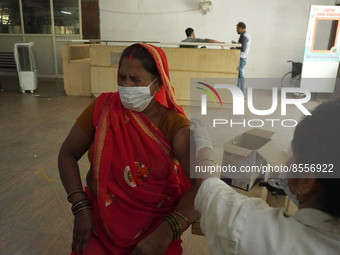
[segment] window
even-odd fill
[[[38,0],[40,1],[32,0],[22,0],[23,15],[24,21],[24,29],[25,33],[30,34],[51,34],[51,19],[50,0]]]
[[[78,0],[54,0],[53,2],[54,16],[55,30],[55,34],[78,34],[80,33],[79,26],[79,11]]]
[[[22,32],[20,20],[19,0],[1,0],[0,7],[0,33],[20,33]]]
[[[50,0],[21,0],[23,17],[24,29],[25,34],[52,34],[51,26],[52,22]],[[54,23],[55,27],[55,34],[80,34],[79,4],[79,0],[53,0]],[[22,33],[20,16],[19,0],[0,0],[0,33]]]

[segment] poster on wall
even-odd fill
[[[329,93],[333,93],[336,81],[338,70],[340,57],[339,52],[340,48],[339,33],[340,6],[323,6],[315,5],[311,7],[307,32],[302,73],[301,88],[307,89],[311,92]]]

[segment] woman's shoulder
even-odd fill
[[[93,124],[93,115],[94,109],[96,105],[98,98],[95,98],[84,110],[76,120],[77,123],[84,133],[90,138],[94,137],[93,136],[94,130],[95,130]]]
[[[179,112],[175,110],[168,109],[164,114],[165,117],[168,118],[172,118],[181,119],[185,120],[189,122],[188,118],[186,116]]]
[[[188,118],[184,115],[174,110],[169,110],[164,113],[160,122],[159,128],[163,133],[166,137],[170,143],[172,143],[175,136],[180,129],[190,126],[190,122]]]
[[[181,125],[188,126],[190,125],[190,120],[184,115],[174,110],[168,110],[163,114],[162,118],[161,122],[162,122],[168,125],[169,126]]]
[[[86,135],[91,138],[93,137],[95,131],[95,127],[94,122],[93,124],[94,119],[93,117],[96,111],[100,111],[104,107],[106,103],[114,93],[110,92],[108,93],[103,93],[98,97],[93,100],[85,109],[76,120],[77,123]]]
[[[97,99],[97,100],[95,108],[100,108],[100,109],[104,107],[110,99],[114,98],[115,97],[119,96],[120,95],[116,92],[104,92],[106,93],[101,93]]]
[[[97,124],[99,120],[99,118],[102,112],[106,105],[112,104],[113,101],[117,100],[117,99],[119,96],[118,92],[106,92],[106,93],[99,94],[101,95],[97,98],[97,101],[94,108],[93,115],[93,121],[97,126],[96,122]]]

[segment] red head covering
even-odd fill
[[[139,45],[147,50],[150,54],[154,60],[157,67],[158,72],[162,80],[162,84],[161,91],[156,94],[156,100],[164,106],[170,109],[175,110],[179,112],[184,115],[185,114],[182,108],[178,102],[175,94],[174,89],[171,84],[168,64],[167,60],[166,55],[162,49],[150,44],[140,43]]]

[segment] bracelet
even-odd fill
[[[74,215],[78,212],[82,210],[88,209],[92,209],[92,206],[84,206],[86,207],[82,207],[74,211],[73,210],[73,215]]]
[[[92,203],[91,201],[87,199],[82,199],[84,200],[81,200],[77,202],[71,206],[71,209],[74,215],[78,212],[85,209],[89,209],[92,208]]]
[[[213,163],[214,164],[216,164],[214,160],[209,158],[206,158],[202,159],[196,162],[196,164],[197,164],[203,161],[209,161]]]
[[[177,218],[176,218],[175,214],[171,213],[169,215],[165,217],[165,221],[166,220],[170,223],[173,233],[173,241],[175,241],[180,237],[181,233],[181,226],[178,222]]]
[[[189,221],[185,216],[178,212],[174,211],[173,214],[175,214],[181,217],[188,225],[188,226],[192,225],[189,223]]]
[[[70,192],[67,197],[67,199],[70,203],[72,201],[70,199],[73,194],[78,193],[83,193],[87,196],[86,192],[83,190],[77,190]]]
[[[74,208],[83,204],[91,204],[91,201],[88,199],[84,199],[82,200],[81,200],[73,204],[71,208]]]

